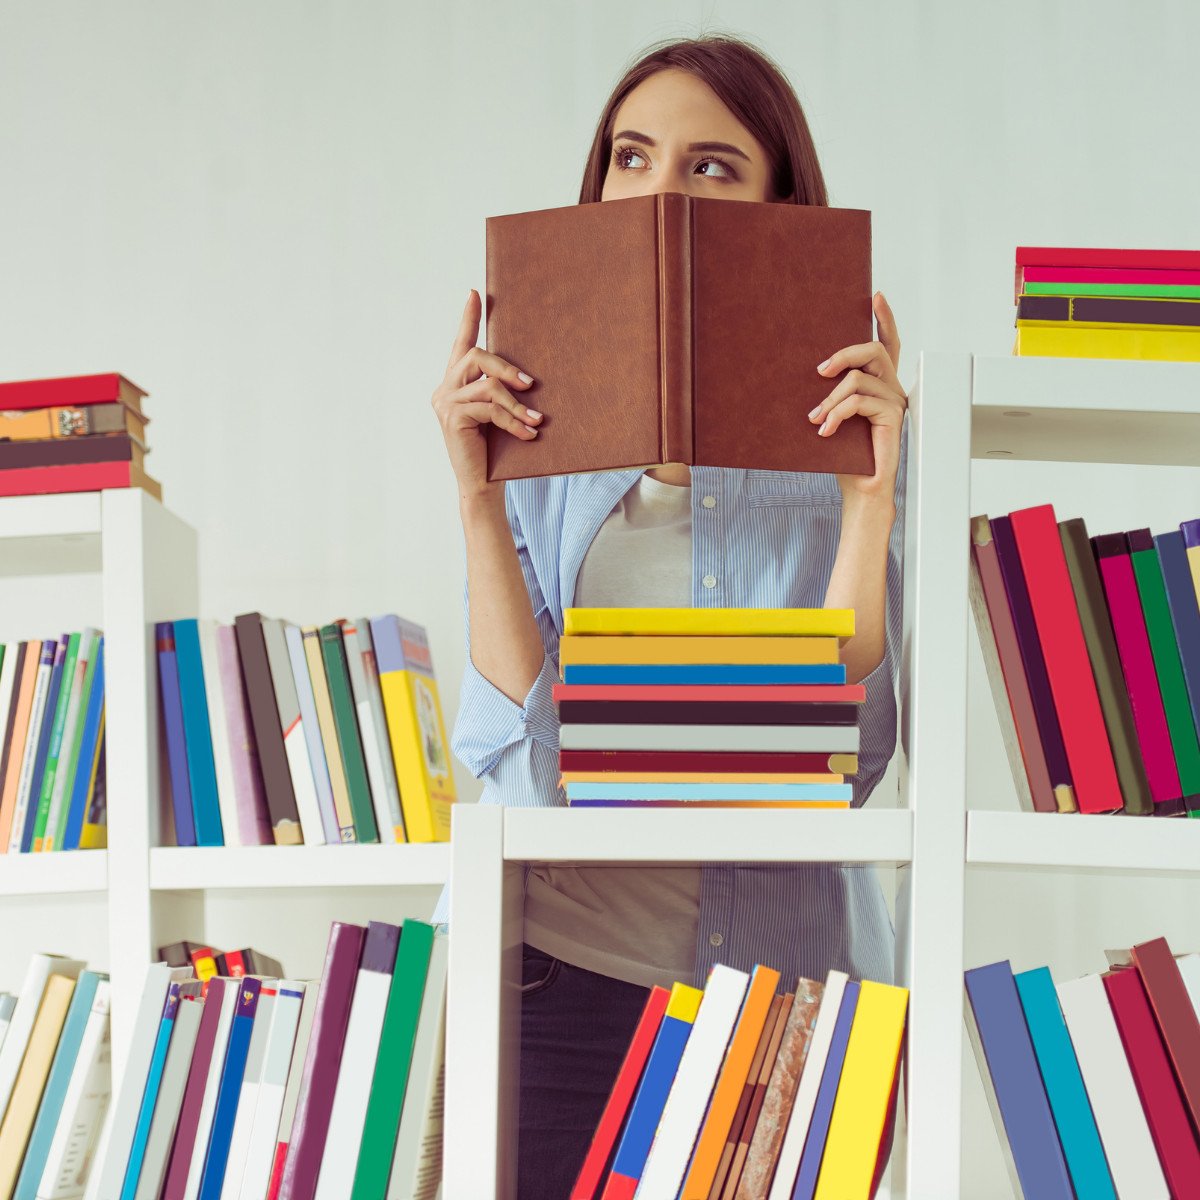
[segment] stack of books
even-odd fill
[[[110,1090],[110,984],[107,974],[86,968],[85,962],[51,954],[35,954],[30,961],[18,995],[0,994],[0,1196],[22,1200],[67,1200],[80,1195],[87,1179]]]
[[[1017,335],[1013,353],[1023,356],[1038,356],[1200,361],[1200,250],[1074,249],[1047,247],[1018,247],[1016,253]]]
[[[838,661],[840,641],[854,635],[854,611],[826,609],[569,609],[564,611],[564,635],[560,641],[560,668],[564,682],[553,687],[560,718],[560,771],[568,803],[576,807],[849,807],[859,745],[858,706],[865,700],[865,687],[846,683],[846,666]]]
[[[1047,1199],[1134,1197],[1140,1200],[1173,1200],[1200,1195],[1200,954],[1175,957],[1162,937],[1123,951],[1108,951],[1110,970],[1055,985],[1047,966],[1014,975],[1007,960],[965,972],[967,1026],[1017,1196]]]
[[[278,961],[250,948],[221,952],[208,945],[185,940],[159,947],[158,960],[172,967],[182,968],[191,967],[202,985],[215,976],[238,978],[247,975],[255,975],[280,977],[284,975],[283,967]]]
[[[0,853],[37,852],[106,847],[104,638],[97,629],[87,628],[55,639],[0,643]]]
[[[1042,505],[995,518],[972,518],[971,604],[1020,804],[1030,811],[1200,816],[1200,519],[1155,536],[1146,528],[1090,538],[1081,518],[1057,522],[1052,505]]]
[[[750,974],[717,964],[701,990],[682,984],[651,990],[569,1200],[675,1200],[869,1200],[886,1165],[894,1119],[898,1072],[908,1001],[908,990],[868,981],[851,981],[842,971],[830,971],[824,982],[798,978],[794,989],[779,995],[780,973],[759,964]]]
[[[93,491],[104,489],[139,487],[161,500],[161,484],[144,472],[144,459],[148,451],[145,431],[148,420],[141,409],[145,392],[120,374],[104,374],[0,383],[0,496]]]
[[[437,686],[425,628],[392,615],[304,627],[252,613],[238,616],[232,624],[192,619],[156,624],[160,709],[166,744],[175,844],[182,846],[428,842],[448,840],[455,787]]]
[[[91,1158],[100,1116],[105,1118],[89,1193],[108,1198],[285,1200],[433,1195],[440,1184],[447,939],[426,923],[406,919],[402,927],[377,921],[364,926],[333,922],[320,982],[277,977],[278,964],[259,958],[272,973],[198,976],[192,965],[152,964],[147,973],[124,1072],[108,1104],[108,1088],[95,1104],[85,1148],[78,1134],[73,1142]]]

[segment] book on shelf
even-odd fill
[[[100,631],[89,627],[57,638],[0,644],[0,829],[0,853],[38,853],[105,845],[104,780],[104,639]]]
[[[1107,951],[1108,969],[1055,984],[1047,966],[1014,974],[1007,960],[966,971],[968,1029],[1017,1196],[1172,1198],[1193,1195],[1200,1184],[1200,1147],[1195,1126],[1200,1080],[1200,954],[1175,955],[1161,936],[1123,951]]]
[[[139,487],[161,500],[161,484],[145,471],[147,418],[141,405],[146,393],[119,373],[103,374],[0,383],[0,496],[12,496]]]
[[[455,790],[437,684],[424,628],[394,616],[306,627],[248,612],[229,625],[210,620],[175,620],[156,624],[160,719],[169,771],[169,815],[178,846],[278,845],[448,840]]]
[[[817,366],[837,350],[871,338],[870,213],[859,210],[715,200],[670,193],[488,218],[486,347],[531,375],[535,383],[524,398],[545,415],[536,439],[524,443],[494,428],[487,431],[489,480],[682,462],[699,465],[870,474],[875,470],[868,423],[852,416],[831,440],[794,415],[820,403],[835,382],[818,375]],[[604,329],[621,353],[602,352],[602,371],[580,366],[598,360],[594,329]],[[785,394],[776,385],[781,374],[792,380]]]
[[[1200,555],[1193,561],[1188,540],[1193,521],[1158,536],[1144,529],[1090,536],[1082,518],[1057,521],[1052,505],[1041,505],[1000,517],[974,516],[971,522],[971,605],[988,679],[1020,805],[1025,810],[1167,816],[1200,814]]]
[[[1013,353],[1024,356],[1087,357],[1200,362],[1200,251],[1034,247],[1016,248],[1015,294],[1017,335]]]

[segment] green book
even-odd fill
[[[404,919],[379,1045],[379,1051],[371,1086],[350,1200],[377,1200],[387,1192],[395,1145],[433,943],[433,926],[423,921]]]
[[[1200,285],[1154,284],[1131,284],[1085,283],[1071,281],[1067,282],[1025,282],[1022,289],[1025,294],[1038,295],[1047,295],[1167,298],[1200,299]]]
[[[1159,559],[1149,529],[1137,529],[1126,534],[1144,616],[1183,796],[1192,801],[1187,807],[1195,807],[1194,798],[1200,797],[1200,742],[1197,737]]]
[[[320,628],[320,639],[342,762],[344,768],[351,809],[358,842],[377,843],[379,839],[355,709],[352,698],[341,627],[335,623]]]
[[[46,827],[62,744],[64,725],[72,691],[76,663],[80,642],[80,633],[72,633],[69,637],[48,746],[46,763],[39,797],[32,844],[32,851],[41,851]]]
[[[100,635],[95,629],[86,629],[90,641],[81,647],[87,655],[86,666],[74,729],[70,744],[60,756],[59,775],[63,777],[57,790],[60,796],[60,802],[56,810],[52,809],[48,823],[47,834],[52,836],[52,849],[62,849],[71,797],[85,725],[85,716],[87,712],[96,671]]]

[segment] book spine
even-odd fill
[[[338,623],[342,631],[343,644],[368,780],[380,841],[386,844],[396,844],[396,825],[389,807],[390,800],[381,745],[377,738],[368,691],[359,629],[355,624],[344,621]],[[390,752],[387,756],[387,767],[391,772]]]
[[[24,749],[12,813],[8,844],[8,852],[21,852],[32,784],[53,666],[56,643],[47,639],[41,643],[34,679]]]
[[[380,684],[379,673],[368,619],[364,617],[359,619],[356,625],[362,658],[364,681],[375,732],[375,741],[379,749],[390,816],[396,842],[401,843],[408,841],[404,823],[399,783],[392,754]]]
[[[314,690],[305,653],[302,633],[300,627],[289,623],[284,626],[285,639],[291,664],[299,709],[317,800],[324,840],[328,844],[338,844],[341,840],[330,777],[315,704]]]
[[[243,671],[241,666],[235,627],[221,624],[215,631],[222,689],[224,698],[236,799],[237,826],[241,845],[270,845],[274,840],[270,822],[256,741],[251,723]]]
[[[1200,270],[1200,251],[1126,248],[1060,247],[1043,247],[1024,246],[1016,248],[1015,263],[1020,267],[1088,268],[1138,270]]]
[[[316,980],[306,984],[296,1028],[291,1056],[286,1075],[275,1144],[272,1148],[268,1170],[267,1200],[277,1200],[291,1142],[296,1110],[301,1090],[305,1064],[309,1048],[320,985]],[[244,1197],[244,1200],[261,1200],[262,1192]]]
[[[1182,534],[1178,530],[1154,536],[1154,540],[1159,559],[1188,694],[1191,704],[1194,727],[1200,731],[1200,606],[1197,602]]]
[[[165,728],[172,802],[174,816],[176,846],[193,848],[197,844],[187,762],[185,735],[174,632],[172,622],[161,622],[156,625],[156,641],[159,671],[162,714]]]
[[[105,463],[128,463],[142,452],[128,435],[117,434],[101,437],[67,439],[27,440],[12,442],[0,442],[0,469],[78,466]]]
[[[89,627],[83,631],[76,667],[76,679],[64,729],[63,747],[57,774],[42,848],[48,851],[63,848],[68,813],[78,767],[92,691],[95,685],[98,653],[101,641],[98,631]]]
[[[668,191],[657,196],[657,234],[661,435],[661,462],[690,463],[694,460],[693,392],[692,232],[692,203],[690,197]]]
[[[196,844],[200,846],[220,846],[224,844],[215,762],[197,620],[191,619],[174,622],[176,658],[179,675],[180,699],[184,724],[187,764],[195,826]]]
[[[278,978],[273,976],[263,979],[253,1023],[248,1052],[230,1138],[228,1157],[221,1190],[222,1200],[238,1200],[241,1192],[256,1109],[261,1095],[266,1050],[272,1027],[275,1007],[278,1002]]]
[[[83,650],[82,666],[86,671],[86,650],[82,634],[70,634],[58,683],[58,689],[45,766],[40,785],[36,818],[31,848],[36,853],[50,848],[45,845],[47,828],[49,827],[56,783],[61,765],[73,704],[77,707],[82,678],[78,670]]]
[[[338,842],[351,843],[357,840],[349,794],[322,649],[319,628],[305,625],[302,630],[302,641],[314,696],[314,700],[330,781],[338,830]]]
[[[7,853],[10,848],[10,838],[28,736],[42,645],[40,639],[21,644],[18,672],[13,684],[13,691],[5,749],[6,759],[3,772],[3,787],[0,793],[0,853]]]
[[[221,659],[218,643],[218,625],[215,620],[205,619],[197,621],[197,629],[206,702],[210,719],[210,733],[216,779],[216,788],[223,843],[228,847],[242,844],[239,828],[234,762],[229,734],[229,720]]]
[[[61,740],[62,720],[65,716],[66,695],[63,689],[63,681],[69,648],[73,643],[77,651],[77,635],[63,635],[55,651],[52,670],[43,712],[35,762],[31,778],[23,833],[20,848],[22,852],[31,852],[40,831],[44,831],[45,821],[48,815],[48,795],[43,805],[43,791],[48,765],[56,761],[57,747]]]
[[[1163,330],[1069,326],[1065,325],[1022,326],[1017,330],[1016,353],[1020,356],[1101,358],[1146,361],[1200,361],[1200,330]]]
[[[27,643],[12,642],[0,649],[4,657],[0,663],[0,732],[0,798],[3,794],[12,744],[12,735],[17,713],[17,700],[19,680],[22,673],[18,668],[23,666]]]
[[[351,697],[349,678],[341,629],[336,623],[320,628],[320,641],[353,818],[357,841],[375,843],[379,841],[356,714]]]

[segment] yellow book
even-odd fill
[[[1197,596],[1197,601],[1200,605],[1200,546],[1192,546],[1187,548],[1187,556],[1194,588]]]
[[[90,776],[85,806],[84,820],[81,826],[79,845],[80,849],[103,849],[107,847],[106,811],[104,821],[96,821],[89,818],[102,815],[94,810],[94,804],[98,782],[105,795],[106,779],[101,782],[99,772],[104,750],[106,723],[106,708],[102,707],[96,746],[96,752],[90,767]]]
[[[767,664],[800,665],[837,663],[839,645],[837,637],[719,637],[701,636],[689,637],[649,636],[632,638],[565,635],[559,640],[560,664],[719,664],[724,665]]]
[[[865,980],[861,986],[815,1191],[815,1200],[868,1200],[903,1037],[908,996],[907,989]]]
[[[664,1017],[672,1017],[689,1024],[694,1024],[703,996],[703,990],[677,982],[672,985]]]
[[[350,802],[347,782],[337,734],[332,705],[320,642],[320,632],[317,626],[306,626],[301,629],[302,641],[314,695],[314,705],[330,778],[336,819],[342,843],[356,843],[357,837]]]
[[[749,608],[568,608],[564,610],[564,635],[671,636],[832,637],[846,640],[854,635],[854,613],[853,609]]]
[[[561,782],[565,784],[573,782],[641,783],[796,783],[841,784],[845,782],[844,775],[837,773],[799,773],[789,774],[767,773],[689,772],[584,771],[567,771],[561,773]]]
[[[1018,323],[1014,354],[1021,356],[1071,357],[1200,362],[1200,331],[1169,327],[1106,327],[1067,322]]]
[[[448,741],[426,634],[424,627],[391,615],[370,620],[371,634],[406,830],[410,842],[449,841],[452,809],[456,794]]]
[[[0,1130],[0,1196],[10,1197],[16,1183],[76,983],[75,979],[52,973],[47,981],[25,1053]]]

